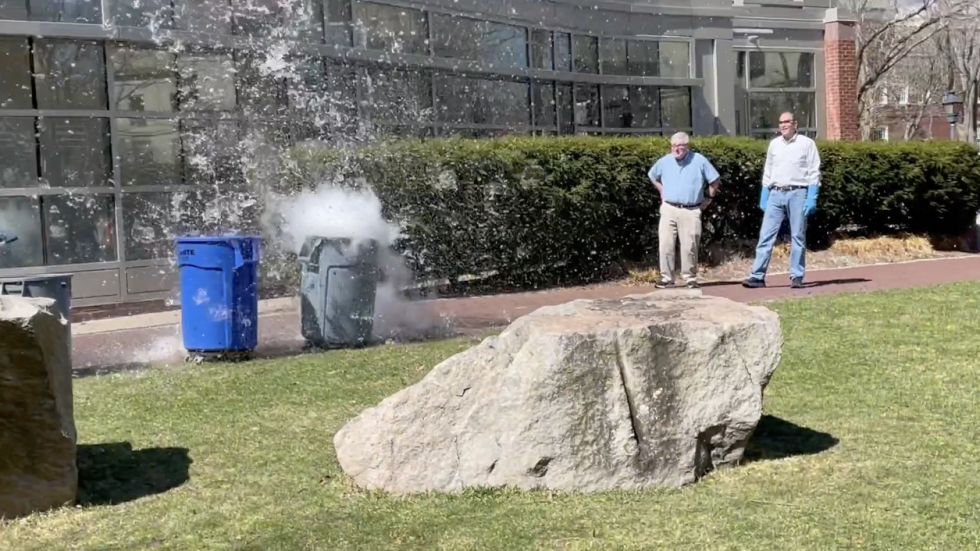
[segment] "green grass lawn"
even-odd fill
[[[473,343],[465,340],[306,356],[293,359],[151,371],[76,381],[76,413],[84,505],[0,525],[0,550],[238,550],[541,549],[759,550],[846,549],[972,550],[980,548],[980,428],[980,284],[963,284],[929,289],[778,302],[786,339],[783,360],[766,395],[766,416],[743,467],[714,474],[700,484],[681,490],[574,496],[484,490],[461,495],[397,499],[358,491],[348,484],[335,459],[331,438],[347,419],[397,390],[420,379],[434,364]]]

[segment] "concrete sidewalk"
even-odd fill
[[[403,339],[421,339],[478,331],[505,325],[537,308],[578,299],[613,299],[628,295],[656,291],[652,286],[633,286],[609,284],[594,286],[456,299],[438,299],[408,303],[379,325],[398,328]],[[840,293],[927,286],[955,282],[980,280],[980,256],[814,271],[808,272],[806,289],[791,290],[787,275],[772,274],[768,279],[769,287],[765,289],[745,289],[737,282],[707,283],[703,288],[704,294],[724,297],[745,302],[809,297]],[[84,322],[73,325],[73,361],[75,369],[90,372],[140,367],[148,364],[182,361],[183,357],[179,330],[180,310]],[[303,346],[299,324],[299,299],[294,297],[262,301],[260,305],[259,343],[257,354],[261,357],[299,354]]]
[[[168,311],[100,319],[73,323],[72,335],[76,336],[127,330],[179,325],[181,321],[181,311],[176,309]],[[259,301],[259,308],[260,316],[290,311],[298,311],[299,306],[298,297],[286,297]]]

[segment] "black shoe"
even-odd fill
[[[675,285],[674,281],[671,280],[661,279],[655,285],[656,288],[660,289],[673,288]]]
[[[765,281],[761,279],[750,278],[742,282],[743,287],[750,288],[765,288],[766,286]]]
[[[803,278],[792,278],[791,281],[791,288],[796,289],[803,289],[805,286],[803,282]]]

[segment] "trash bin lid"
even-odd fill
[[[31,282],[59,278],[66,278],[71,279],[74,274],[68,273],[55,273],[53,274],[37,274],[18,277],[14,277],[0,278],[0,283],[14,283]]]
[[[183,237],[176,237],[174,241],[184,243],[208,243],[226,241],[255,240],[262,238],[258,236],[227,235],[229,236],[205,236]]]

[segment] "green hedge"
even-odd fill
[[[659,198],[645,175],[654,161],[669,151],[669,142],[661,138],[602,138],[598,137],[443,140],[397,142],[343,153],[327,149],[296,149],[288,185],[314,187],[325,180],[371,186],[383,202],[387,216],[404,224],[406,239],[400,245],[422,274],[449,278],[496,269],[506,275],[559,273],[571,279],[590,280],[612,260],[632,260],[655,251]],[[808,235],[811,244],[826,243],[832,231],[853,224],[872,234],[907,232],[936,235],[960,235],[974,223],[980,200],[980,157],[976,148],[965,144],[942,142],[884,143],[826,143],[817,144],[822,158],[822,190],[817,213],[811,218]],[[758,202],[767,142],[753,139],[712,137],[692,140],[692,148],[710,159],[722,176],[722,194],[705,214],[703,244],[756,239],[761,221]]]

